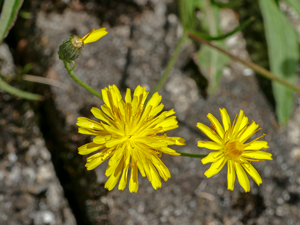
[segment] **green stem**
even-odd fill
[[[73,60],[73,66],[74,64],[73,68],[71,68],[68,62],[64,61],[64,64],[66,69],[68,73],[75,82],[76,82],[92,94],[94,95],[102,100],[103,100],[102,95],[102,94],[93,89],[93,88],[82,81],[74,74],[73,70],[75,67],[75,63]]]
[[[203,158],[207,156],[207,155],[194,154],[188,153],[178,152],[178,151],[176,152],[182,155],[180,156],[183,156],[195,158]]]
[[[15,96],[30,100],[43,100],[43,96],[35,94],[20,90],[12,86],[11,86],[4,81],[0,78],[0,89],[2,89],[6,92],[10,94],[15,95]]]
[[[178,42],[175,48],[175,49],[174,53],[170,59],[164,72],[162,76],[154,88],[150,93],[148,96],[147,100],[145,104],[146,106],[146,104],[153,94],[161,89],[161,88],[165,83],[176,61],[178,57],[181,50],[182,46],[186,39],[186,34],[183,34],[179,41]]]
[[[259,74],[267,78],[278,82],[290,88],[295,91],[300,93],[300,88],[294,85],[275,75],[269,71],[262,67],[261,67],[254,63],[246,60],[244,60],[219,47],[200,37],[192,33],[187,33],[187,36],[196,41],[200,43],[208,45],[213,48],[219,51],[233,59],[247,66],[255,71]]]

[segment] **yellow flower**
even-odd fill
[[[272,160],[272,154],[261,150],[269,148],[267,141],[258,141],[261,137],[265,136],[265,134],[247,143],[245,143],[252,135],[260,129],[258,124],[253,121],[249,124],[248,119],[241,109],[238,116],[231,126],[231,120],[225,108],[219,110],[220,111],[223,124],[223,128],[217,119],[210,113],[207,116],[212,124],[213,129],[201,123],[197,123],[197,127],[213,141],[198,141],[198,147],[208,148],[216,151],[209,154],[201,160],[203,164],[212,163],[209,169],[204,173],[208,178],[218,173],[223,168],[226,163],[228,168],[227,175],[228,189],[233,191],[235,180],[237,175],[239,182],[246,192],[250,192],[250,184],[246,172],[251,176],[258,186],[262,183],[262,179],[256,169],[251,164],[252,161],[257,161]]]
[[[144,87],[138,86],[135,90],[132,98],[130,89],[126,90],[125,103],[117,87],[114,85],[102,90],[103,98],[105,104],[101,106],[101,110],[94,107],[91,110],[94,116],[100,120],[100,123],[84,117],[78,118],[79,133],[90,135],[96,135],[92,142],[79,147],[79,154],[85,155],[96,151],[101,150],[88,158],[86,166],[88,170],[92,170],[110,157],[105,175],[109,177],[105,185],[108,190],[112,190],[117,183],[120,177],[119,190],[123,190],[126,186],[129,167],[131,167],[131,174],[129,184],[129,188],[130,192],[138,192],[138,169],[143,177],[147,176],[154,189],[161,187],[161,182],[160,175],[165,181],[171,177],[168,169],[160,159],[162,153],[173,155],[181,155],[174,150],[168,147],[168,145],[184,145],[184,139],[177,137],[168,137],[164,132],[178,127],[174,109],[162,112],[164,105],[160,104],[161,96],[156,92],[144,107],[144,104],[148,94]]]

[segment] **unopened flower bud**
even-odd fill
[[[58,50],[59,59],[63,60],[64,61],[70,62],[74,60],[79,57],[84,47],[84,43],[81,38],[75,35],[70,35],[59,47],[59,52]]]

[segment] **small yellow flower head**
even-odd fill
[[[201,123],[197,123],[197,127],[213,141],[199,141],[198,146],[216,151],[209,154],[201,160],[203,164],[212,163],[209,169],[204,173],[208,178],[220,172],[226,163],[228,168],[227,175],[228,189],[233,191],[235,180],[237,175],[239,182],[246,192],[250,192],[250,184],[246,172],[251,176],[258,186],[262,183],[262,179],[256,169],[252,166],[251,161],[257,161],[272,160],[272,154],[261,150],[269,148],[267,141],[258,141],[263,135],[247,143],[245,143],[252,135],[260,129],[258,124],[253,121],[249,124],[248,119],[241,109],[238,116],[231,126],[231,120],[225,108],[219,110],[220,111],[223,124],[223,128],[217,119],[210,113],[207,116],[212,124],[213,129]]]
[[[96,30],[94,29],[89,33],[82,38],[78,37],[79,36],[73,35],[69,36],[59,47],[58,56],[59,54],[59,59],[63,60],[64,61],[70,62],[74,60],[79,57],[84,47],[84,44],[90,43],[99,40],[99,39],[107,34],[106,28],[101,28]]]
[[[130,89],[126,90],[125,103],[117,87],[114,85],[102,90],[103,98],[105,104],[100,109],[93,107],[91,110],[94,116],[100,120],[99,122],[83,117],[79,117],[77,123],[79,127],[79,133],[90,135],[96,135],[92,142],[79,147],[79,154],[84,155],[97,152],[88,158],[86,166],[88,170],[94,169],[104,161],[110,157],[105,175],[109,178],[104,187],[111,191],[120,179],[119,186],[119,190],[124,190],[127,184],[128,169],[131,168],[129,186],[130,192],[138,192],[138,170],[144,178],[146,175],[155,190],[161,186],[161,182],[160,175],[166,182],[171,176],[169,170],[160,159],[162,153],[173,155],[181,155],[174,150],[168,147],[168,145],[184,145],[184,139],[177,137],[168,137],[165,132],[178,127],[174,109],[162,112],[164,106],[161,102],[161,97],[157,92],[151,97],[146,106],[144,104],[148,94],[144,87],[138,86],[135,90],[132,98]]]

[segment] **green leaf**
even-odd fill
[[[0,18],[0,44],[7,35],[12,26],[13,26],[15,21],[18,14],[18,12],[23,2],[23,0],[5,0],[2,10]]]
[[[290,83],[294,85],[297,81],[297,67],[299,60],[299,54],[298,35],[287,19],[279,9],[278,6],[274,0],[258,0],[263,17],[266,37],[267,41],[269,58],[271,71],[278,76]],[[272,80],[274,98],[276,102],[276,113],[280,124],[284,125],[290,117],[293,109],[294,101],[293,91],[279,83]]]
[[[202,74],[206,77],[209,82],[208,89],[208,94],[213,94],[217,90],[222,74],[223,68],[227,65],[229,61],[229,57],[210,47],[205,45],[206,46],[201,46],[200,50],[196,53],[196,57],[194,59],[200,70]],[[202,1],[199,1],[199,6],[203,13],[203,17],[201,20],[203,26],[208,32],[210,36],[221,36],[222,34],[220,26],[220,8],[214,5],[210,4],[210,0],[206,0]],[[212,42],[216,45],[220,47],[225,48],[225,44],[223,40]]]
[[[285,0],[298,14],[298,15],[300,19],[300,1],[298,0]]]
[[[25,98],[23,99],[36,100],[42,100],[43,98],[42,96],[35,94],[34,94],[20,90],[14,87],[13,87],[5,82],[0,78],[0,89],[2,89],[8,93],[9,93],[18,97]]]

